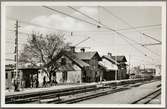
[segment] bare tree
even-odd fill
[[[37,66],[38,63],[43,63],[41,64],[45,65],[53,59],[66,45],[64,42],[64,34],[58,33],[56,34],[50,34],[46,35],[38,34],[32,34],[32,38],[28,40],[28,42],[25,46],[19,57],[19,61],[26,63],[31,63],[31,65],[36,66]],[[50,73],[52,69],[49,67],[45,69],[43,69],[47,74],[50,77],[51,74]]]

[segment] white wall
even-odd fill
[[[62,72],[56,72],[56,80],[58,83],[62,83],[63,81],[62,82],[63,79]]]
[[[67,82],[70,83],[81,83],[81,70],[76,70],[78,71],[68,71],[67,76]]]
[[[44,75],[46,77],[46,81],[49,81],[49,79],[46,73],[42,71],[41,70],[39,74],[38,72],[38,76],[39,86],[42,86],[43,85],[43,81]]]

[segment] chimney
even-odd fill
[[[75,50],[75,46],[70,46],[70,52],[71,50],[74,54]]]
[[[85,52],[85,48],[81,48],[80,50],[81,52]]]
[[[108,53],[108,57],[109,55],[111,58],[112,54],[113,53]]]

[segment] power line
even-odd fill
[[[84,22],[91,25],[98,26],[98,25],[85,20],[81,19],[77,17],[75,17],[69,14],[63,12],[56,9],[51,8],[47,6],[41,6],[43,7],[53,11],[67,16],[80,21],[83,22]]]
[[[70,33],[71,35],[72,37],[73,35],[73,33],[76,32],[82,32],[80,31],[75,31],[73,32],[65,30],[57,29],[50,27],[45,26],[32,23],[27,21],[19,20],[18,21],[21,23],[22,23],[35,26],[37,27],[49,29],[50,31],[50,29],[58,31],[67,32],[65,33]],[[19,32],[21,31],[18,32],[21,34],[31,35],[31,34],[23,32]],[[16,20],[18,19],[14,19],[16,18],[7,17],[8,19],[12,20]],[[7,30],[10,31],[14,32],[14,30]]]
[[[97,20],[92,17],[91,17],[88,15],[72,7],[69,7],[68,5],[68,7],[81,14],[95,21],[106,28],[112,31],[118,33],[116,34],[121,34],[118,32],[114,29],[110,28]],[[134,41],[134,40],[130,39],[126,36],[122,34],[122,35],[126,37],[130,40]],[[137,44],[138,42],[135,41]]]
[[[23,32],[19,31],[18,33],[20,34],[31,35],[30,33]],[[15,32],[15,30],[14,30],[8,30],[6,31]]]
[[[161,26],[161,24],[156,24],[152,25],[148,25],[138,26],[134,26],[134,28],[129,28],[117,29],[117,31],[129,30],[138,29],[146,28],[155,27]]]
[[[14,45],[12,44],[16,43],[11,41],[6,41],[6,43]],[[18,43],[18,45],[26,45],[26,43]]]
[[[108,29],[114,31],[112,32],[117,32],[117,34],[122,35],[115,30],[107,27],[108,26],[103,25],[104,27]],[[56,10],[49,7],[44,6],[46,8],[50,8],[48,9]],[[132,42],[132,39],[128,39],[131,40]],[[97,26],[96,23],[95,25]],[[75,18],[77,18],[76,16]],[[100,24],[102,24],[101,22]],[[60,12],[60,11],[59,10],[59,12]],[[67,14],[66,13],[66,15],[67,15]],[[73,17],[73,16],[72,15],[72,17]],[[88,24],[88,21],[87,22]],[[89,23],[90,25],[90,22]],[[127,36],[127,38],[128,38],[128,37]],[[138,42],[137,41],[137,43],[138,43]]]
[[[152,39],[160,43],[162,42],[158,40],[159,39],[154,38],[151,36],[144,33],[142,33],[143,35]]]
[[[144,52],[134,46],[132,46],[134,45],[129,42],[128,41],[129,40],[133,42],[134,42],[146,49],[155,54],[159,56],[160,55],[152,51],[144,46],[141,45],[143,44],[136,42],[138,41],[133,40],[121,33],[117,31],[116,30],[109,27],[98,21],[92,17],[91,17],[84,13],[74,8],[70,7],[70,8],[79,13],[89,18],[90,18],[100,24],[107,29],[112,31],[119,35],[119,36],[123,36],[123,38],[127,38],[125,39],[123,40],[126,40],[127,41],[127,43],[134,48],[139,50],[140,52],[144,54],[144,56],[147,56]],[[152,57],[149,58],[154,59]],[[126,39],[128,39],[128,40],[127,40]]]
[[[41,25],[29,22],[28,21],[18,20],[20,23],[22,23],[35,26],[38,27],[47,29],[51,30],[50,29],[63,32],[70,32],[70,31],[58,29],[51,27]],[[17,20],[17,19],[11,17],[7,17],[8,19],[13,20]]]
[[[113,16],[120,20],[121,21],[126,24],[130,27],[134,29],[138,32],[143,35],[145,35],[143,33],[137,30],[136,30],[137,29],[128,23],[128,22],[121,18],[112,13],[111,11],[103,7],[101,7]],[[139,45],[143,47],[153,53],[158,56],[160,56],[160,55],[154,52],[148,48],[137,42],[133,40],[131,41],[133,41]],[[152,36],[146,36],[148,37],[155,40],[155,38],[150,37]],[[125,35],[124,34],[124,36],[125,36]]]
[[[87,38],[81,41],[74,45],[75,46],[77,46],[82,43],[88,40],[89,39],[91,38],[89,37],[87,37]]]
[[[70,7],[68,7],[79,13],[89,18],[90,18],[98,23],[107,29],[112,31],[116,33],[121,36],[126,37],[126,39],[128,39],[136,43],[142,45],[140,43],[136,42],[136,41],[129,38],[121,33],[117,32],[116,30],[109,27],[100,22],[99,22],[95,19],[94,18],[89,16],[82,12],[74,8]],[[138,49],[132,45],[132,44],[128,42],[128,44],[129,44],[136,49]],[[141,52],[146,56],[145,52],[144,54],[143,52],[144,51],[138,50]]]
[[[91,17],[84,13],[70,6],[66,6],[69,8],[79,13],[84,16],[88,17],[88,18],[93,20],[94,21],[99,22],[99,21],[92,17]]]
[[[136,28],[123,19],[120,17],[116,15],[112,12],[104,7],[102,7],[104,10],[113,16],[121,21],[127,25],[131,28],[134,29],[142,35],[146,36],[152,39],[161,43],[160,41],[150,36],[145,34],[138,30],[136,30]]]
[[[42,28],[50,29],[58,31],[68,32],[72,33],[71,32],[67,30],[63,30],[54,28],[41,25],[32,23],[27,21],[19,20],[18,21],[21,23],[25,23],[23,24],[31,25]],[[137,29],[140,28],[145,28],[157,26],[160,26],[162,24],[156,24],[154,25],[149,25],[139,26],[133,27]],[[75,32],[111,32],[109,31],[72,31]],[[116,30],[116,31],[129,30],[133,28],[131,28],[125,28]],[[9,17],[8,17],[7,18],[14,21],[18,19],[15,18]],[[92,19],[93,21],[93,19],[97,21],[97,20],[92,17],[88,16]],[[15,30],[10,30],[13,31]],[[20,31],[19,33],[21,33]]]
[[[143,46],[148,46],[157,45],[161,45],[161,43],[149,43],[147,44],[143,44]]]

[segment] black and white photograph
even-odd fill
[[[166,89],[165,91],[166,81],[166,3],[162,1],[152,2],[99,2],[25,2],[18,1],[14,2],[2,2],[1,5],[1,105],[4,107],[127,107],[138,107],[136,108],[149,107],[160,108],[165,107],[165,103]]]

